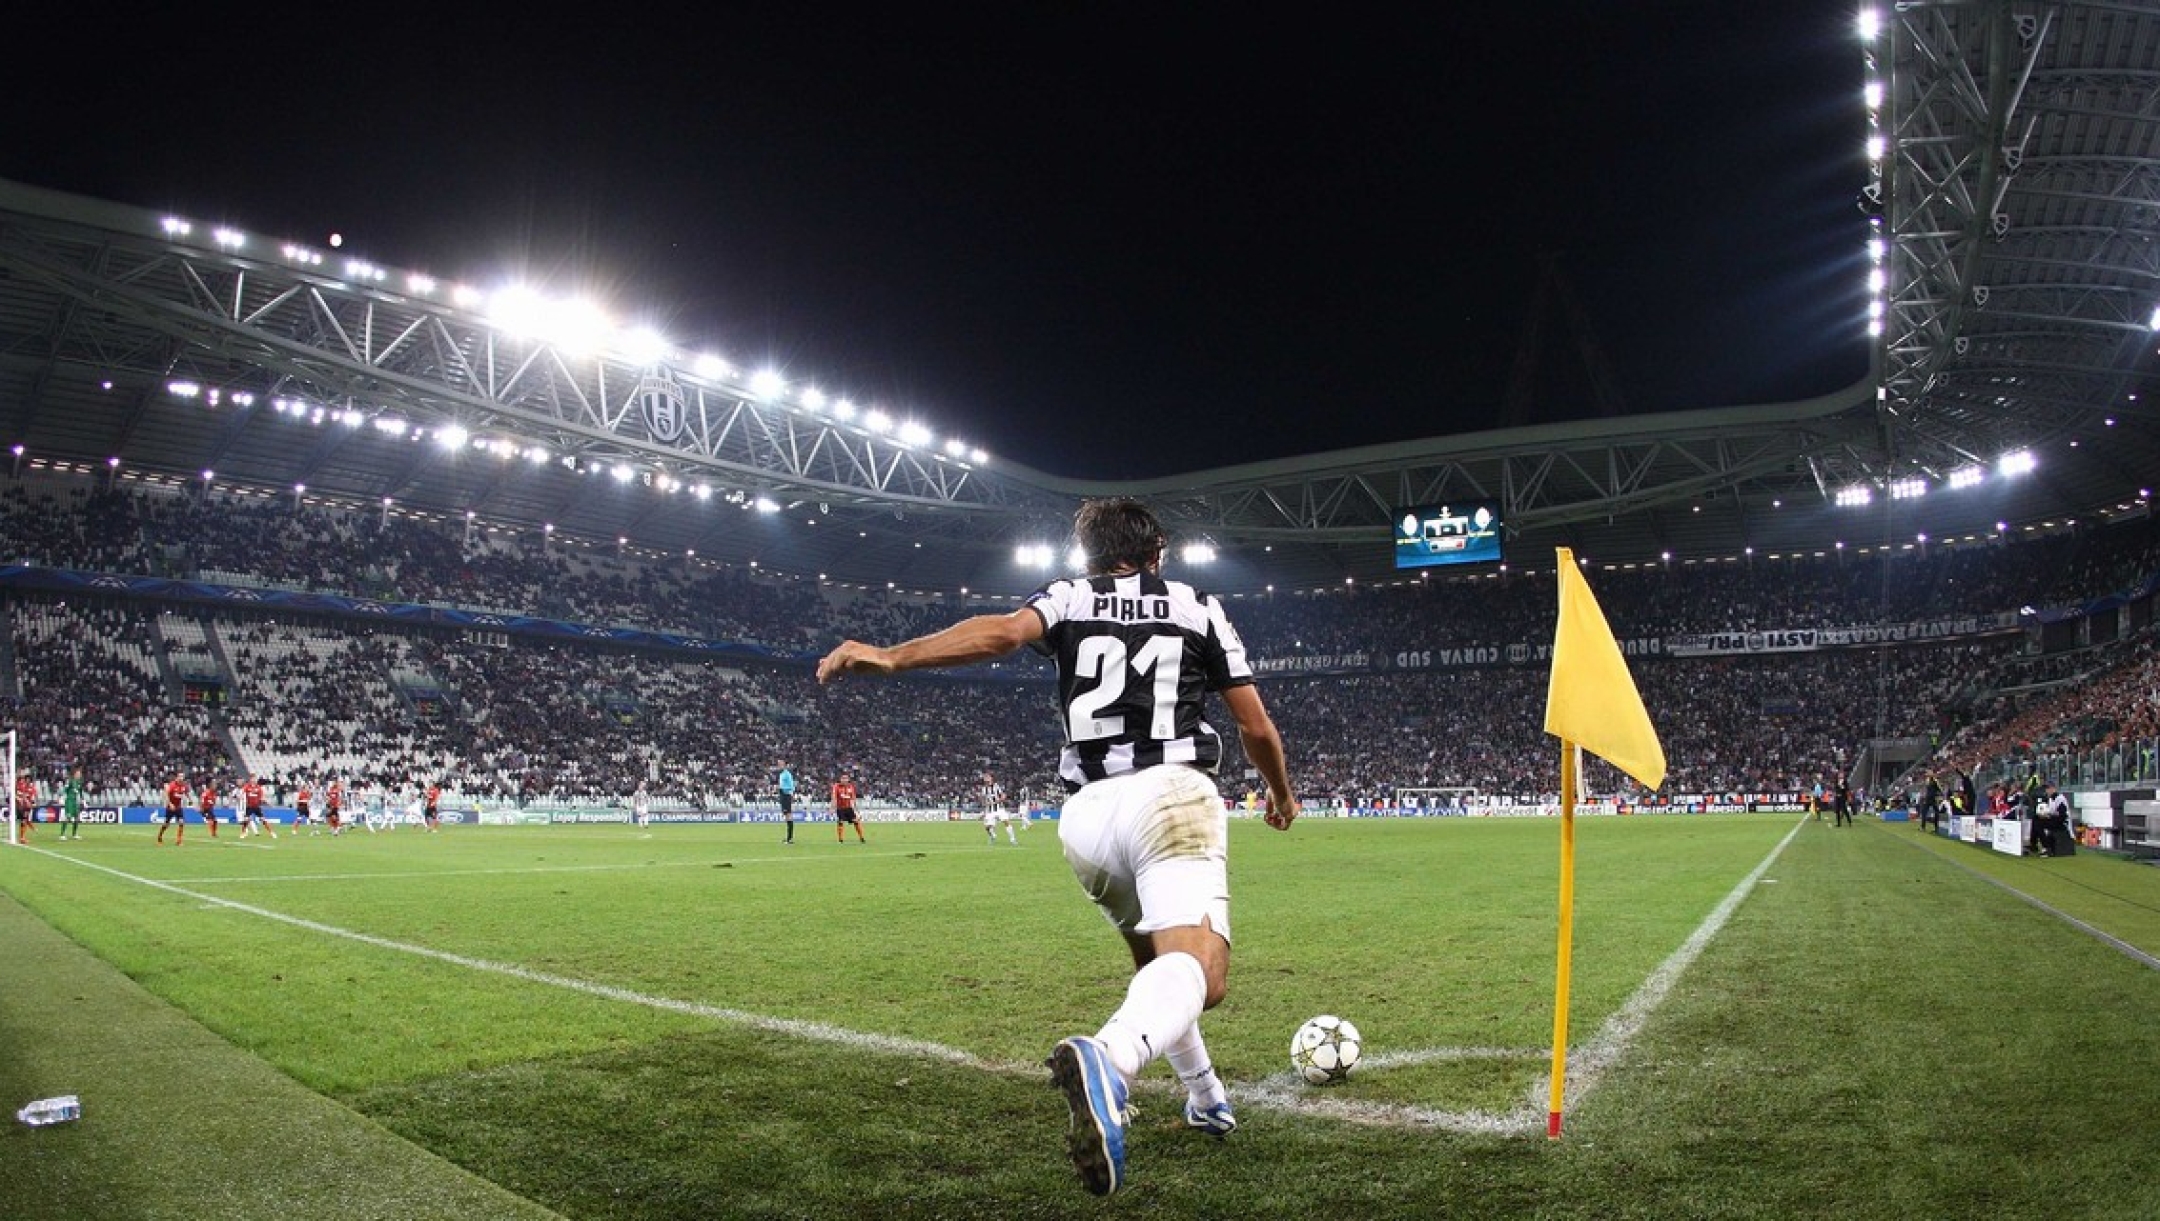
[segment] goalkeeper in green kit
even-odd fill
[[[62,811],[60,839],[80,839],[80,821],[84,798],[84,788],[82,768],[78,765],[71,769],[62,786]]]

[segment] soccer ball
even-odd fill
[[[1358,1062],[1361,1054],[1361,1035],[1350,1021],[1331,1015],[1322,1015],[1310,1019],[1299,1028],[1291,1041],[1290,1054],[1292,1068],[1307,1084],[1328,1085],[1345,1081]]]

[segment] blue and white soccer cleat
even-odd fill
[[[1237,1122],[1230,1103],[1226,1100],[1202,1109],[1189,1100],[1185,1104],[1184,1115],[1186,1126],[1219,1138],[1226,1137],[1237,1128]]]
[[[1091,1037],[1077,1036],[1059,1041],[1048,1060],[1053,1085],[1065,1096],[1070,1110],[1068,1155],[1090,1193],[1102,1196],[1113,1194],[1122,1184],[1125,1155],[1125,1129],[1128,1116],[1128,1087],[1099,1041]]]

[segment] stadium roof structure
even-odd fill
[[[1120,484],[1073,480],[904,432],[864,410],[686,353],[640,350],[633,335],[576,341],[424,277],[209,223],[0,181],[0,442],[38,459],[187,482],[209,478],[268,491],[533,530],[806,577],[940,593],[1025,591],[1043,575],[1015,562],[1022,545],[1062,546],[1073,506],[1086,495],[1135,493],[1158,505],[1180,538],[1213,544],[1212,589],[1315,588],[1396,580],[1390,524],[1401,506],[1497,500],[1514,568],[1549,568],[1554,544],[1606,563],[1669,563],[1886,546],[2146,510],[2160,464],[2152,375],[2160,290],[2160,12],[2147,5],[1913,2],[1862,23],[1871,150],[1853,240],[1868,247],[1876,316],[1871,375],[1813,400],[1531,426],[1346,450]],[[2039,462],[2029,478],[1996,478],[1997,461],[2022,450]]]

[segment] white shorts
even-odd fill
[[[1060,844],[1077,880],[1113,926],[1130,935],[1207,923],[1228,942],[1231,936],[1227,876],[1227,820],[1219,793],[1211,777],[1191,767],[1167,763],[1088,784],[1067,799],[1058,818]]]
[[[999,811],[984,811],[981,816],[981,821],[985,827],[993,828],[1007,819],[1006,815]]]

